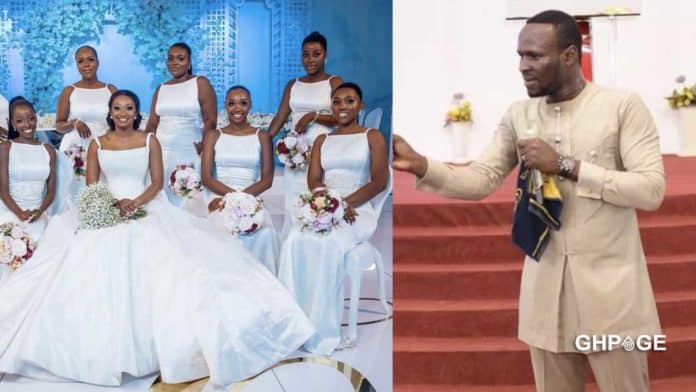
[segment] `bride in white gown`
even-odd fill
[[[76,230],[76,216],[70,212],[54,217],[46,229],[33,257],[19,269],[3,276],[0,286],[0,372],[50,380],[57,378],[110,386],[119,385],[124,374],[140,377],[160,370],[163,382],[176,383],[210,376],[207,390],[217,390],[262,371],[294,351],[314,333],[314,327],[283,286],[238,242],[199,219],[169,204],[161,191],[163,179],[161,149],[155,135],[134,131],[140,119],[138,98],[129,91],[116,91],[109,104],[113,131],[95,140],[89,147],[87,181],[90,185],[103,176],[124,216],[141,206],[148,212],[146,217],[98,230]]]

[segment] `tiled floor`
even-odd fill
[[[295,392],[318,391],[345,392],[355,391],[348,378],[350,375],[345,366],[342,373],[330,365],[310,363],[314,357],[319,361],[325,358],[299,351],[290,357],[307,357],[309,362],[293,363],[278,366],[264,373],[252,380],[242,388],[242,392]],[[358,342],[355,348],[335,352],[330,360],[340,361],[359,372],[368,380],[376,392],[388,392],[392,390],[392,319],[376,323],[358,326]],[[42,391],[69,392],[146,391],[151,383],[152,378],[134,380],[119,388],[110,388],[74,383],[44,383],[24,378],[7,375],[0,380],[0,392],[37,392]],[[382,213],[377,231],[370,241],[380,250],[385,263],[387,294],[391,302],[392,284],[392,217],[391,200],[388,200]],[[376,320],[386,317],[380,312],[377,301],[363,300],[360,304],[359,322]],[[377,277],[375,271],[366,271],[363,275],[361,298],[378,298]],[[277,194],[264,195],[277,225],[282,209],[282,201]],[[195,388],[190,388],[186,391],[199,390]],[[349,284],[345,286],[348,294]],[[346,314],[343,320],[347,321]]]

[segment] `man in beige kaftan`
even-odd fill
[[[576,336],[614,334],[635,339],[639,335],[660,334],[660,326],[637,223],[636,209],[653,210],[659,207],[664,195],[664,169],[655,125],[647,108],[637,95],[594,85],[584,80],[580,65],[580,34],[572,17],[558,11],[546,11],[528,20],[519,37],[520,68],[530,99],[512,104],[499,125],[492,142],[478,160],[465,167],[453,167],[417,154],[400,136],[394,139],[394,168],[418,175],[417,188],[456,198],[479,199],[493,192],[518,164],[555,176],[563,199],[560,231],[552,231],[549,243],[538,263],[527,256],[524,263],[519,302],[519,339],[530,345],[537,391],[584,391],[584,357],[589,360],[601,391],[648,391],[647,354],[635,350],[630,352],[618,348],[612,351],[582,353],[575,345]]]

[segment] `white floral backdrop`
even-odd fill
[[[22,87],[23,94],[34,101],[37,110],[45,112],[54,111],[57,97],[64,85],[63,76],[57,70],[72,62],[72,51],[82,43],[99,41],[105,26],[115,25],[119,33],[131,38],[139,61],[152,76],[152,88],[168,78],[164,59],[167,48],[174,42],[183,41],[188,43],[194,51],[193,60],[196,72],[206,75],[211,81],[218,95],[222,95],[228,87],[239,82],[238,35],[239,14],[247,2],[243,0],[107,0],[68,1],[9,0],[0,2],[0,89],[5,92],[11,90],[8,84],[16,68],[10,68],[8,54],[14,50],[21,58]],[[306,0],[265,0],[262,4],[270,15],[270,40],[268,44],[272,61],[269,76],[269,95],[279,97],[287,80],[301,73],[302,69],[297,54],[302,40],[309,30],[309,7]]]

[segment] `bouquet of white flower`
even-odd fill
[[[280,141],[276,147],[276,152],[280,161],[289,169],[295,169],[304,170],[309,161],[310,151],[310,147],[306,137],[304,134],[299,134],[293,131],[292,131]]]
[[[90,185],[83,189],[78,198],[77,209],[78,225],[78,229],[99,229],[109,227],[130,219],[136,219],[146,216],[145,210],[141,207],[138,208],[135,214],[129,217],[121,217],[119,208],[115,206],[118,199],[114,198],[107,186],[103,183],[96,183]]]
[[[178,196],[183,197],[192,197],[203,190],[202,188],[200,176],[197,170],[195,170],[193,164],[182,164],[176,166],[176,169],[170,174],[169,185],[169,189]]]
[[[27,261],[32,256],[36,246],[35,242],[24,229],[22,225],[17,223],[7,222],[0,225],[0,264],[8,265],[11,270],[15,270]]]
[[[251,234],[260,228],[263,224],[266,212],[260,199],[248,193],[239,191],[235,191],[226,194],[223,198],[223,206],[221,212],[223,216],[224,224],[227,231],[235,235],[246,235]]]
[[[298,211],[298,219],[300,223],[302,231],[309,230],[321,234],[327,234],[333,229],[338,227],[344,215],[344,210],[342,198],[333,191],[323,189],[314,192],[300,195],[297,205]]]

